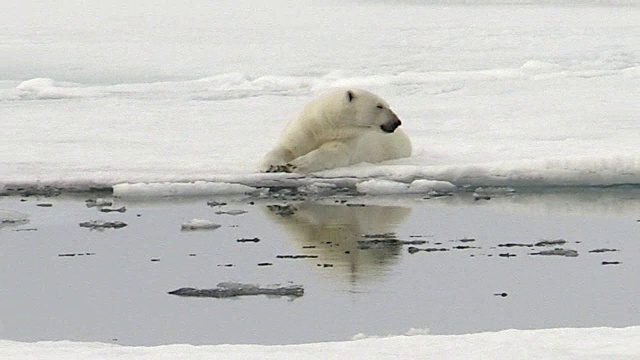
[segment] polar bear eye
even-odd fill
[[[384,108],[383,105],[379,104],[376,106],[378,109],[383,109]]]

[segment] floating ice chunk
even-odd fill
[[[181,225],[181,230],[210,230],[218,228],[222,226],[213,222],[209,220],[199,219],[193,219],[186,222]]]
[[[113,212],[117,212],[122,213],[126,212],[126,207],[124,206],[122,206],[118,208],[104,207],[103,207],[98,211],[106,213]]]
[[[590,253],[600,253],[611,252],[615,252],[619,251],[618,249],[604,248],[598,248],[600,249],[595,249],[587,251]]]
[[[538,242],[533,245],[537,247],[544,246],[563,245],[567,243],[567,241],[563,239],[558,239],[556,240],[543,240]]]
[[[248,212],[246,210],[236,209],[231,209],[233,210],[223,211],[216,211],[215,214],[222,215],[230,215],[234,216],[243,214]]]
[[[169,294],[181,296],[198,297],[205,297],[224,298],[241,296],[254,295],[286,296],[295,297],[299,297],[304,294],[304,290],[302,286],[298,285],[293,285],[281,287],[277,285],[271,285],[264,287],[253,284],[245,284],[230,282],[222,282],[217,285],[217,288],[209,289],[183,288],[168,292]]]
[[[91,220],[93,221],[88,221],[79,223],[79,226],[82,227],[93,229],[99,229],[112,228],[116,229],[121,228],[127,226],[127,224],[121,221],[109,221],[95,220]]]
[[[212,207],[216,207],[228,205],[227,204],[226,202],[219,202],[214,200],[212,201],[207,201],[207,206]]]
[[[445,248],[436,248],[432,247],[428,248],[419,248],[414,246],[410,246],[406,249],[410,254],[414,254],[421,251],[428,252],[428,253],[433,252],[443,252],[450,251],[449,249]]]
[[[555,248],[557,249],[549,250],[544,250],[539,252],[531,253],[529,254],[532,255],[555,256],[576,257],[577,257],[579,253],[575,250],[569,249]]]

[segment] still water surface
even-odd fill
[[[220,207],[206,206],[212,198],[141,200],[116,199],[113,207],[126,206],[126,213],[102,213],[85,205],[85,197],[21,198],[12,196],[0,198],[0,215],[7,218],[25,215],[29,222],[0,226],[0,338],[25,341],[64,340],[111,342],[128,345],[150,345],[174,343],[209,344],[234,343],[280,344],[351,339],[355,334],[382,335],[405,333],[412,328],[428,330],[431,334],[454,334],[516,328],[523,329],[561,327],[623,326],[640,325],[640,221],[640,191],[636,189],[588,189],[519,193],[475,201],[469,193],[434,199],[391,197],[328,198],[321,201],[284,201],[261,199],[214,199],[228,204]],[[253,296],[229,299],[177,297],[166,293],[182,287],[211,288],[224,281],[261,284],[304,285],[305,295],[296,299]],[[507,243],[525,244],[562,239],[568,242],[560,247],[578,251],[578,257],[528,255],[547,248],[519,246],[505,247]],[[409,253],[409,245],[358,243],[375,237],[428,242],[414,247],[446,249],[441,251]],[[77,225],[81,222],[100,219],[124,221],[129,225],[120,229],[90,230]],[[223,226],[215,230],[181,231],[180,224],[192,219],[209,219]],[[318,255],[308,259],[278,259],[277,255]],[[216,211],[247,210],[241,215],[216,214]],[[258,237],[260,242],[240,242],[236,239]],[[614,252],[589,253],[604,248],[619,250]],[[618,265],[602,265],[602,261],[618,261]]]

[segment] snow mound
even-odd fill
[[[100,94],[93,88],[70,83],[60,82],[55,81],[49,78],[35,78],[23,82],[16,87],[19,98],[32,100],[35,99],[43,100],[66,99],[89,97],[93,97]]]

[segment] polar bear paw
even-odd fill
[[[276,173],[280,172],[285,173],[290,173],[294,172],[297,168],[296,166],[289,163],[281,165],[271,165],[267,168],[266,172],[269,173]]]

